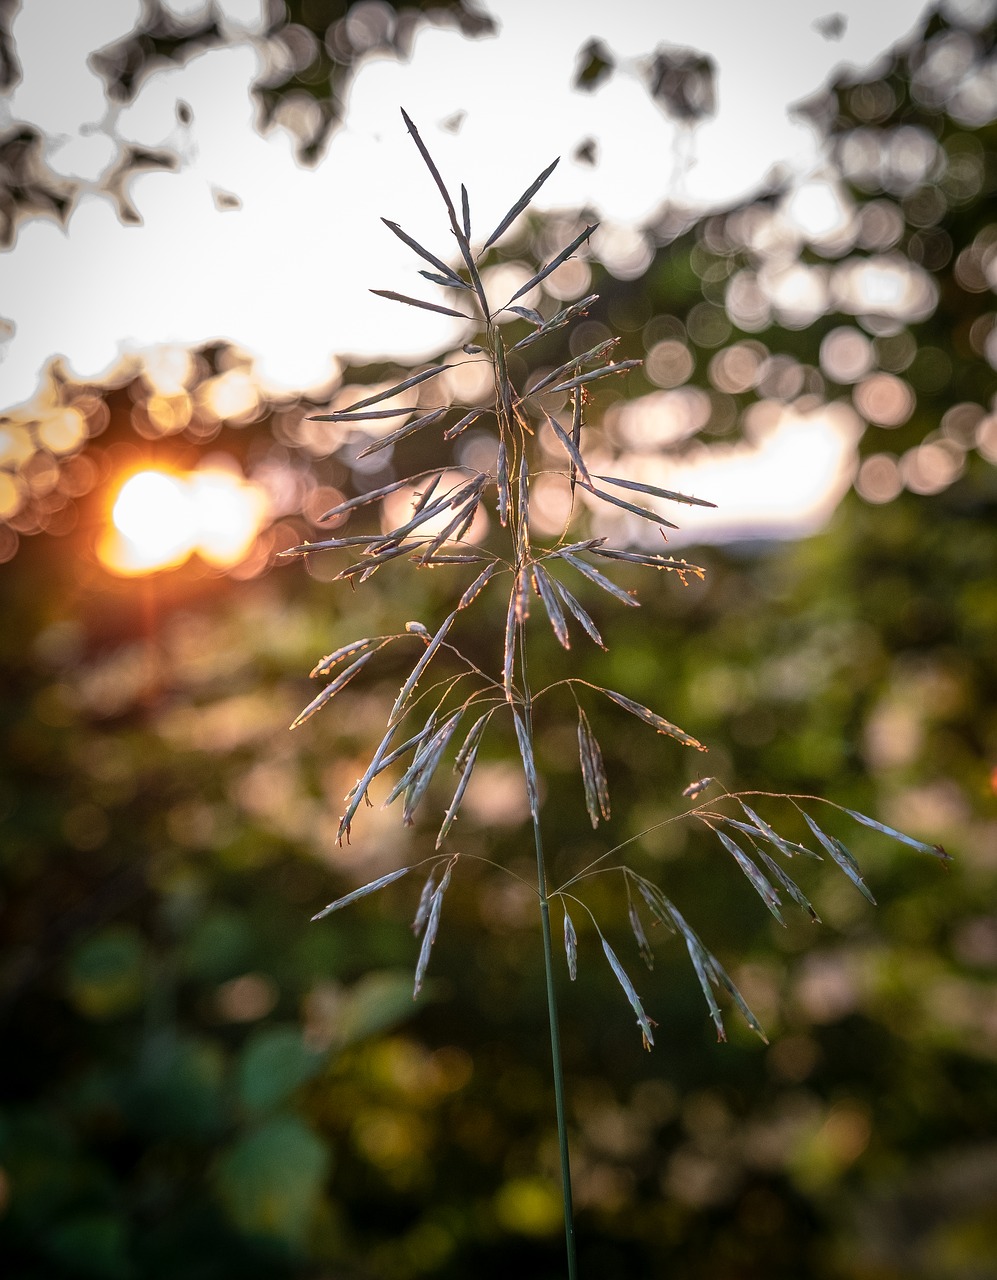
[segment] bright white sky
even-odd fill
[[[0,257],[0,315],[11,322],[14,334],[0,350],[0,409],[30,402],[52,357],[60,356],[77,378],[98,380],[119,366],[123,355],[227,339],[255,358],[257,376],[275,392],[322,388],[336,369],[334,356],[423,358],[452,345],[459,335],[447,322],[372,297],[369,286],[419,291],[412,255],[380,225],[384,214],[447,257],[448,240],[436,194],[398,115],[400,104],[414,117],[448,181],[468,184],[475,223],[486,236],[514,198],[556,154],[564,159],[537,202],[540,208],[575,210],[588,205],[609,225],[638,226],[671,198],[696,211],[737,203],[761,188],[776,165],[804,176],[822,164],[815,132],[790,111],[844,65],[866,69],[924,18],[924,0],[613,0],[483,0],[500,25],[496,35],[468,42],[451,28],[424,28],[407,63],[376,54],[359,66],[343,121],[318,165],[304,169],[294,159],[294,140],[280,128],[263,137],[256,131],[251,86],[265,65],[256,43],[263,0],[214,0],[235,42],[150,77],[127,109],[112,111],[87,57],[134,27],[141,0],[25,0],[12,27],[23,79],[0,109],[0,127],[17,120],[35,124],[48,134],[51,167],[91,184],[65,226],[41,218],[22,224],[14,248]],[[718,65],[718,114],[684,135],[645,92],[639,67],[665,44],[707,53]],[[128,144],[175,151],[180,170],[136,175],[127,189],[142,224],[125,226],[96,184]],[[589,94],[572,90],[580,49],[594,36],[624,66]],[[594,167],[572,161],[574,150],[590,136],[599,144]],[[836,13],[846,19],[841,39],[829,39],[814,25]],[[170,0],[179,16],[204,10],[202,0]],[[217,192],[237,196],[239,208],[219,210]],[[177,101],[190,104],[192,124],[178,124]],[[457,133],[443,127],[459,111],[467,114]]]

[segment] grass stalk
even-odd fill
[[[570,1164],[569,1142],[567,1128],[563,1066],[553,960],[553,951],[548,890],[542,830],[538,812],[533,813],[533,826],[537,866],[537,881],[544,959],[546,995],[552,1059],[552,1071],[561,1173],[561,1184],[568,1280],[577,1280],[577,1262]],[[525,644],[521,651],[521,659],[524,707],[524,720],[531,745],[533,740],[532,699],[527,669]]]
[[[557,366],[529,391],[519,391],[511,375],[499,324],[533,327],[508,349],[516,353],[562,328],[599,300],[593,294],[550,316],[514,304],[580,248],[595,228],[589,225],[499,308],[488,303],[476,262],[523,210],[555,165],[550,165],[512,206],[477,256],[472,252],[467,197],[462,197],[464,224],[412,120],[402,115],[443,198],[468,278],[388,220],[387,227],[443,274],[421,273],[444,288],[477,298],[483,341],[463,344],[464,354],[491,363],[494,403],[474,409],[443,432],[448,441],[480,417],[495,419],[495,470],[476,472],[462,465],[455,480],[443,467],[420,471],[409,479],[414,491],[411,517],[392,530],[307,542],[280,554],[293,557],[339,548],[361,556],[335,576],[354,585],[408,552],[416,567],[464,564],[475,576],[435,634],[421,622],[409,622],[402,633],[354,640],[322,659],[311,674],[333,679],[291,724],[295,729],[333,698],[377,652],[418,637],[425,646],[395,700],[384,735],[364,773],[346,795],[337,838],[349,840],[353,818],[369,798],[368,788],[391,764],[411,752],[411,761],[387,796],[386,804],[404,795],[402,822],[409,826],[465,713],[478,717],[453,757],[458,778],[435,847],[449,837],[486,730],[499,710],[512,714],[533,822],[569,1280],[578,1280],[563,1069],[533,723],[534,694],[527,671],[527,629],[531,592],[564,650],[570,647],[569,624],[604,650],[600,629],[566,583],[636,608],[634,596],[595,566],[622,563],[675,574],[683,584],[703,569],[660,552],[610,545],[603,535],[568,542],[568,527],[555,544],[533,545],[529,500],[536,423],[544,419],[565,455],[560,473],[574,499],[577,492],[659,529],[676,527],[657,510],[661,502],[713,506],[711,502],[625,476],[590,474],[582,451],[583,406],[590,398],[590,384],[629,371],[639,360],[604,363],[613,344],[604,343]],[[746,801],[759,793],[729,793],[695,805],[682,816],[707,828],[781,925],[784,895],[816,922],[818,913],[779,859],[830,859],[869,900],[873,899],[850,849],[814,820],[808,808],[822,804],[890,838],[946,861],[947,852],[852,810],[814,796],[783,796],[791,809],[791,837],[783,836]],[[726,1037],[718,994],[730,999],[761,1039],[765,1034],[729,975],[659,884],[614,860],[634,836],[594,859],[556,891],[612,869],[623,876],[627,896],[627,919],[641,958],[650,969],[653,959],[641,912],[684,943],[720,1040]],[[569,686],[578,708],[579,763],[587,813],[594,829],[611,815],[606,764],[581,700],[599,694],[652,730],[698,752],[706,749],[695,737],[627,694],[571,676],[537,687],[536,699],[559,685]],[[440,363],[313,420],[344,424],[349,432],[357,421],[419,415],[385,435],[375,432],[360,456],[392,450],[400,441],[443,420],[454,407],[448,402],[424,412],[425,403],[386,410],[371,407],[427,383],[452,366]],[[450,637],[464,611],[510,573],[501,672],[489,677]],[[438,884],[436,863],[423,889],[413,929],[422,937],[413,990],[418,996],[438,930],[443,900],[460,852],[453,853]],[[623,962],[592,916],[602,952],[634,1013],[645,1049],[654,1046],[654,1026]],[[492,491],[507,555],[464,538],[487,491]],[[405,866],[336,899],[313,917],[319,920],[413,871]],[[396,481],[345,501],[322,517],[337,518],[392,494],[405,482]],[[458,658],[464,670],[415,695],[429,664],[441,658]],[[470,320],[466,312],[392,291],[374,290],[389,300]],[[535,397],[570,391],[570,425],[560,423]],[[565,944],[569,977],[577,974],[577,934],[565,911]],[[705,776],[684,789],[683,798],[693,800],[718,780]],[[410,720],[425,697],[436,703],[421,728]],[[405,719],[416,731],[399,743],[394,737]],[[480,683],[469,695],[463,682],[469,676]],[[573,506],[571,518],[592,518]]]

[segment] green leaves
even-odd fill
[[[329,1152],[318,1137],[295,1116],[276,1116],[239,1137],[221,1156],[216,1171],[217,1190],[227,1213],[234,1224],[252,1238],[268,1238],[301,1248],[319,1204],[329,1165]]]

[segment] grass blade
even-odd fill
[[[563,249],[508,300],[512,302],[527,293],[555,270],[575,252],[584,242],[588,240],[596,229],[598,224],[588,226],[567,246]]]
[[[535,563],[531,569],[534,587],[537,595],[544,607],[557,640],[566,649],[570,649],[570,638],[565,615],[550,579],[543,567]]]
[[[643,877],[633,876],[638,888],[648,907],[657,922],[663,924],[670,934],[677,933],[677,926],[674,918],[672,905],[656,886],[647,881]]]
[[[600,816],[607,821],[610,817],[610,802],[607,779],[601,750],[583,709],[579,706],[578,738],[580,763],[587,809],[593,829],[597,828]]]
[[[330,674],[332,669],[342,661],[348,658],[370,649],[375,645],[381,647],[390,642],[390,638],[384,637],[356,640],[345,645],[321,659],[310,673],[310,678],[324,677]]]
[[[531,738],[525,722],[517,709],[513,706],[513,716],[518,744],[523,764],[530,810],[534,822],[539,822],[539,789]]]
[[[411,867],[404,867],[385,875],[342,897],[333,901],[312,917],[310,921],[315,922],[396,881],[408,873]]]
[[[808,813],[801,810],[809,828],[832,859],[865,897],[875,906],[877,902],[868,887],[853,856],[842,843],[826,835]]]
[[[582,366],[597,358],[605,358],[622,340],[618,337],[613,337],[584,352],[555,368],[530,387],[529,396],[535,396],[573,370],[580,370]],[[517,308],[507,308],[511,310],[520,310]]]
[[[715,978],[712,962],[713,958],[696,934],[688,925],[677,909],[671,906],[671,915],[686,944],[687,950],[716,1030],[718,1042],[726,1042],[727,1038],[719,1005],[716,1000],[713,989]]]
[[[394,445],[403,439],[436,422],[449,411],[449,407],[445,406],[431,411],[419,417],[386,436],[374,441],[359,452],[356,458],[361,459]]]
[[[645,1012],[633,985],[607,940],[602,938],[603,949],[611,967],[637,1016],[638,1024],[642,1033],[644,1047],[649,1050],[654,1044],[652,1025]]]
[[[458,611],[467,608],[477,597],[487,583],[500,567],[498,562],[491,562],[478,576],[463,593],[457,606]]]
[[[462,182],[461,187],[462,209],[462,227],[465,239],[469,242],[471,234],[471,227],[469,205],[469,198],[466,188]]]
[[[411,763],[395,784],[382,804],[382,808],[388,807],[420,775],[437,733],[437,707],[432,711],[423,728],[418,734],[396,750],[383,762],[385,768],[414,745],[417,749]]]
[[[567,381],[549,388],[548,394],[563,392],[612,375],[622,373],[642,365],[643,361],[639,359],[629,359],[607,365],[584,374],[579,375]]]
[[[320,522],[335,518],[345,514],[359,507],[369,504],[411,484],[411,479],[405,478],[380,487],[366,493],[344,501],[331,508],[319,517]]]
[[[374,649],[362,654],[344,670],[296,716],[289,727],[292,731],[303,724],[353,679],[356,674],[367,664],[378,650]]]
[[[542,314],[535,309],[521,306],[509,306],[503,309],[511,312],[539,327],[545,323]]]
[[[521,456],[517,485],[518,495],[518,540],[520,552],[524,555],[528,553],[530,540],[529,499],[529,486],[526,454],[524,450]]]
[[[612,476],[597,475],[596,479],[609,484],[668,500],[686,504],[716,509],[716,504],[708,501],[674,491],[663,489],[656,486]]]
[[[426,649],[400,690],[388,719],[389,726],[397,723],[408,700],[429,663],[441,645],[456,619],[456,610],[448,615],[439,629],[429,642]]]
[[[771,835],[767,835],[756,825],[746,823],[719,813],[711,813],[710,817],[733,829],[748,835],[755,841],[761,836],[770,842],[788,858],[801,854],[819,861],[823,860],[821,855],[803,846],[779,837],[775,832],[770,829]]]
[[[442,473],[438,473],[432,477],[429,484],[419,492],[417,497],[413,505],[413,514],[418,515],[423,511],[433,496],[442,478]]]
[[[563,429],[555,417],[545,413],[545,417],[555,435],[569,457],[571,470],[570,471],[570,478],[573,485],[576,475],[580,475],[584,484],[589,488],[593,488],[591,479],[579,448]]]
[[[690,746],[701,751],[707,750],[699,741],[678,727],[646,707],[623,695],[606,688],[601,688],[602,692],[619,706],[633,714],[660,733],[671,736],[684,745]]]
[[[570,980],[575,981],[577,977],[577,936],[575,928],[566,908],[564,914],[564,938],[566,957]]]
[[[939,844],[931,844],[921,841],[861,813],[838,805],[834,805],[856,821],[889,837],[922,852],[930,854],[939,858],[944,862],[951,861],[951,855]]]
[[[423,269],[418,272],[421,276],[433,283],[445,287],[457,287],[456,281],[460,277],[453,277],[445,276]],[[462,280],[460,280],[460,286],[466,289],[470,287]]]
[[[599,647],[606,651],[606,646],[595,624],[588,613],[568,589],[555,578],[551,577],[554,586],[565,605],[582,627],[593,642]]]
[[[794,854],[800,853],[812,857],[820,857],[804,846],[781,837],[773,828],[740,798],[739,804],[750,820],[761,834],[787,857],[791,858]]]
[[[435,868],[427,879],[422,890],[416,913],[411,926],[412,930],[416,937],[420,935],[429,915],[430,903],[435,887]]]
[[[781,901],[777,892],[772,885],[751,859],[730,836],[721,830],[714,830],[723,845],[734,858],[739,868],[749,881],[773,916],[782,926],[786,923],[780,911]]]
[[[513,699],[513,683],[516,629],[516,606],[518,595],[518,582],[519,574],[510,593],[505,632],[503,669],[503,687],[505,692],[506,700],[511,703]]]
[[[422,987],[431,952],[438,930],[442,906],[443,896],[450,882],[453,861],[450,862],[439,885],[432,894],[424,934],[415,972],[413,1000],[417,998]]]
[[[469,286],[456,272],[441,259],[425,248],[403,230],[397,223],[382,217],[381,221],[401,240],[426,261],[437,268],[450,286],[467,290]]]
[[[572,392],[572,421],[571,438],[574,449],[580,453],[581,445],[581,431],[583,423],[582,419],[585,394],[579,387]],[[576,484],[576,469],[572,468],[570,478],[570,495],[573,503]]]
[[[453,714],[437,732],[427,745],[421,760],[419,771],[411,780],[406,791],[403,813],[403,825],[408,826],[413,825],[413,816],[427,789],[445,751],[463,715],[463,708]]]
[[[586,297],[557,313],[543,324],[541,328],[521,339],[510,350],[519,350],[531,344],[540,338],[566,325],[579,315],[587,314],[592,305],[598,300],[599,295],[593,294]],[[506,307],[507,311],[515,308]]]
[[[592,483],[586,483],[583,478],[583,487],[594,496],[605,502],[618,507],[640,518],[656,523],[665,528],[678,529],[677,525],[649,509],[629,502],[605,491],[597,488]]]
[[[705,579],[705,570],[684,560],[653,553],[634,552],[605,547],[593,547],[593,553],[604,558],[677,573],[686,584],[686,575],[693,575],[701,579]]]
[[[352,412],[364,409],[409,389],[426,381],[455,366],[441,364],[421,372],[399,383],[388,389],[349,405],[342,412]]]
[[[486,413],[490,411],[488,409],[479,407],[472,410],[461,418],[458,422],[444,432],[444,440],[450,440],[454,439]]]
[[[561,549],[556,555],[563,559],[592,582],[600,587],[616,599],[629,607],[639,607],[639,602],[621,587],[566,549]]]
[[[504,216],[484,244],[482,251],[486,250],[504,233],[519,214],[524,211],[544,183],[558,165],[560,157],[558,157],[539,175],[514,204]]]
[[[352,422],[375,421],[412,414],[418,412],[418,405],[409,405],[385,409],[355,412],[348,410],[336,411],[325,414],[312,415],[306,420],[325,422]]]
[[[389,745],[397,730],[397,726],[389,726],[365,772],[347,795],[348,804],[345,812],[340,818],[337,834],[337,842],[341,845],[344,835],[349,838],[352,819],[363,800],[370,783],[384,767]]]
[[[378,296],[418,308],[470,321],[473,318],[465,313],[446,306],[415,298],[389,290],[371,289],[370,292]]]
[[[469,237],[458,222],[454,205],[437,167],[423,141],[416,126],[403,108],[401,112],[407,128],[418,148],[442,196],[447,209],[452,229],[470,275],[471,281],[485,315],[487,315],[487,303],[473,257],[470,252]]]
[[[455,820],[471,776],[485,728],[492,713],[489,711],[480,717],[470,731],[455,760],[455,769],[460,772],[459,782],[446,813],[436,840],[436,846],[438,850]]]
[[[628,903],[628,917],[638,948],[641,957],[649,970],[653,970],[654,964],[654,955],[649,943],[637,910],[636,905],[630,897]]]
[[[716,957],[704,949],[710,973],[714,981],[728,993],[736,1005],[749,1027],[766,1044],[770,1043],[760,1024],[741,994],[738,988]]]
[[[501,439],[499,446],[497,458],[497,474],[498,512],[500,524],[504,528],[507,524],[511,496],[508,471],[508,460],[505,440]]]
[[[430,541],[421,555],[414,558],[413,563],[424,565],[431,562],[436,552],[447,542],[458,543],[470,527],[480,502],[480,492],[464,505],[453,519],[444,526]]]
[[[789,895],[809,916],[812,922],[820,924],[820,918],[813,906],[799,887],[775,860],[762,848],[756,847],[757,854],[770,873],[783,887]]]

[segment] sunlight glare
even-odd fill
[[[195,553],[215,568],[229,568],[246,557],[268,513],[263,491],[226,467],[215,466],[188,473],[175,473],[152,468],[133,473],[124,481],[112,506],[110,523],[97,549],[104,566],[118,575],[130,576],[178,567]]]

